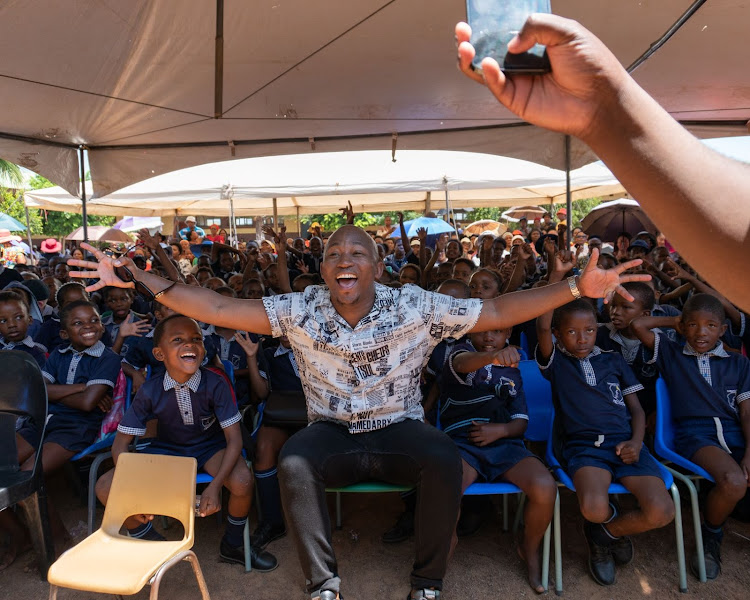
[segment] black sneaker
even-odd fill
[[[703,545],[704,551],[706,575],[706,580],[713,580],[717,578],[721,572],[721,541],[712,537],[704,537]],[[699,577],[698,560],[698,556],[696,552],[691,561],[691,572],[697,577]]]
[[[270,553],[250,546],[250,560],[252,569],[261,573],[273,571],[278,565],[278,560]],[[234,563],[244,565],[245,561],[244,546],[242,545],[236,547],[230,546],[223,537],[220,546],[220,558],[222,562]]]
[[[265,549],[268,544],[284,537],[286,534],[285,524],[281,523],[280,525],[265,521],[260,523],[249,539],[251,546],[260,550]]]
[[[405,541],[414,534],[414,513],[410,511],[404,511],[398,518],[395,524],[383,534],[381,539],[385,543],[399,543]]]
[[[407,600],[440,600],[441,591],[428,588],[422,589],[413,589],[407,597]]]
[[[632,562],[634,555],[634,549],[632,539],[628,536],[622,536],[614,541],[610,549],[616,565],[621,566],[625,566]]]
[[[616,579],[615,562],[610,548],[596,543],[593,538],[592,531],[592,527],[601,527],[600,524],[585,522],[584,527],[584,534],[588,544],[589,554],[588,567],[593,578],[599,585],[606,586],[614,584]]]

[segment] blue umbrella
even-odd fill
[[[428,235],[438,235],[436,234],[455,232],[454,228],[447,222],[437,218],[424,217],[420,217],[413,220],[404,222],[404,226],[408,237],[416,236],[419,228],[426,228]],[[398,226],[390,237],[400,237],[400,229]]]
[[[27,227],[12,217],[4,213],[0,213],[0,229],[6,229],[12,231],[25,231]]]

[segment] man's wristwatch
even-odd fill
[[[580,299],[582,296],[577,284],[576,280],[576,276],[569,276],[567,280],[569,287],[571,293],[575,299]]]

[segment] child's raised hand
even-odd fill
[[[521,358],[517,348],[513,346],[508,346],[495,352],[492,364],[507,367],[517,367],[518,364]]]
[[[419,227],[416,232],[418,237],[418,238],[422,244],[424,244],[427,238],[428,233],[426,228],[422,227]]]
[[[638,462],[641,448],[641,445],[636,444],[633,440],[626,440],[618,444],[615,449],[616,453],[625,464],[633,464]]]
[[[309,267],[301,260],[297,260],[296,263],[297,268],[300,272],[305,274],[310,272],[309,271]]]
[[[201,517],[206,517],[219,511],[221,507],[220,497],[219,492],[220,488],[212,485],[213,483],[209,484],[202,493],[198,512]]]
[[[137,234],[139,239],[145,246],[151,250],[155,250],[159,246],[159,242],[155,237],[151,235],[148,229],[144,228],[139,230]]]
[[[119,332],[122,337],[126,337],[133,336],[140,337],[145,334],[150,330],[150,322],[144,319],[136,321],[123,323],[120,327]]]
[[[472,425],[469,430],[468,436],[468,440],[475,445],[480,446],[485,446],[501,438],[506,437],[505,424],[499,423],[479,423],[472,420]]]
[[[259,348],[259,342],[253,342],[250,336],[247,332],[242,332],[238,331],[235,335],[235,339],[245,352],[248,358],[253,358],[257,355]]]

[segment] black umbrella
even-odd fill
[[[634,237],[638,233],[645,230],[653,234],[657,233],[657,228],[635,200],[629,199],[622,199],[603,203],[593,209],[584,218],[581,223],[583,230],[590,236],[598,236],[604,241],[614,242],[620,233],[625,232]]]

